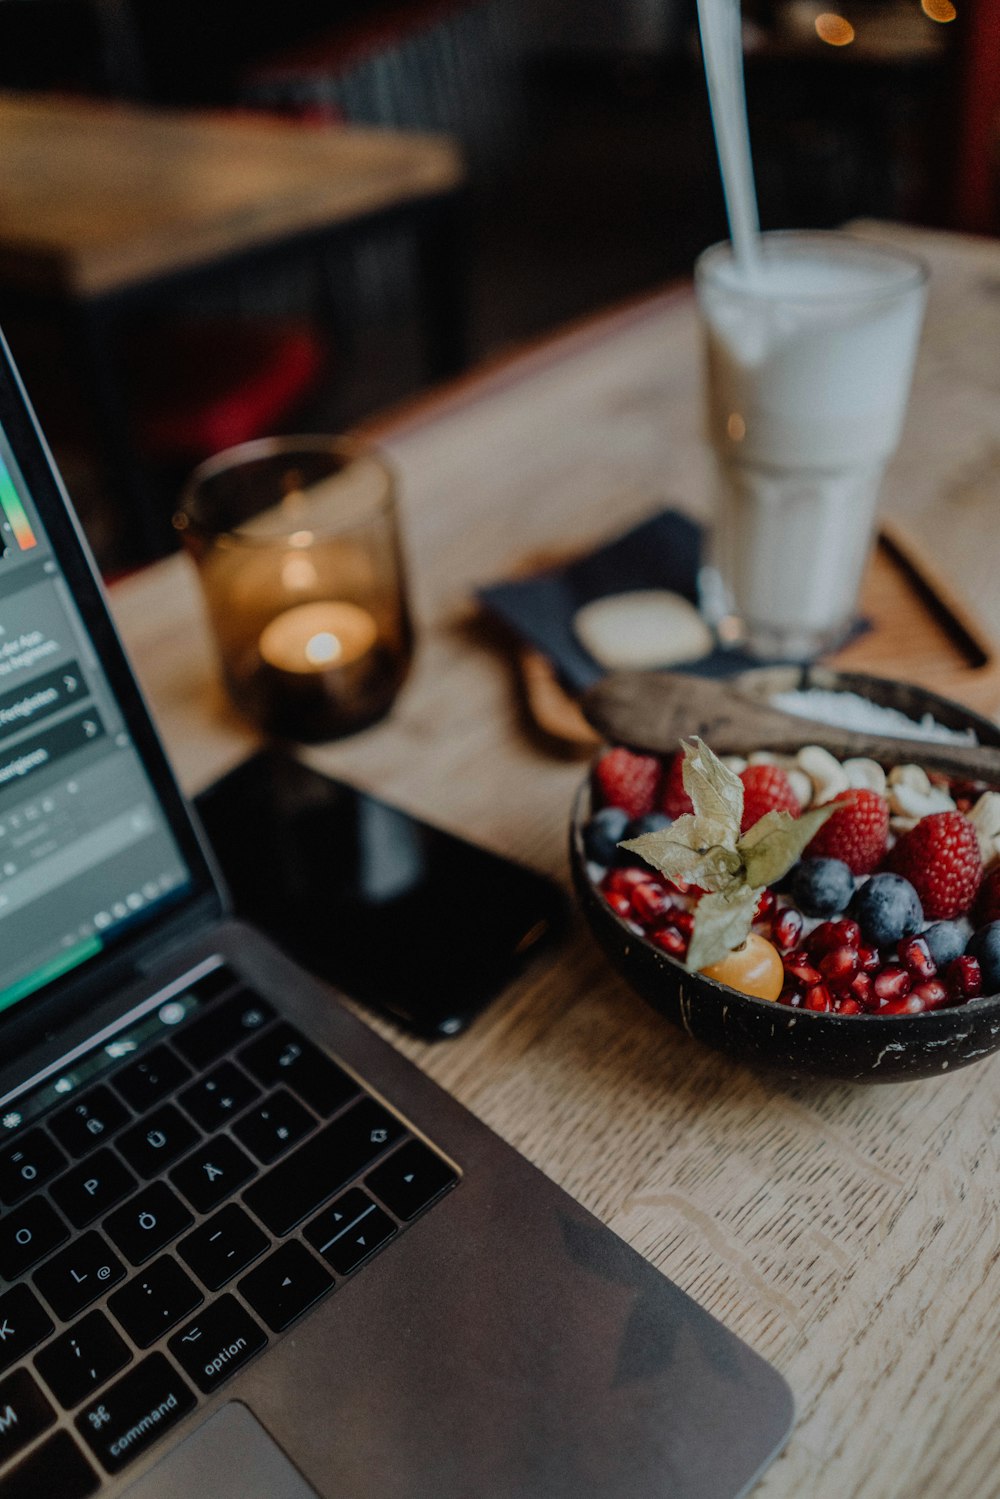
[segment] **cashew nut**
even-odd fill
[[[813,801],[818,805],[828,802],[850,787],[848,778],[842,766],[830,752],[820,746],[808,745],[799,750],[796,759],[797,765],[810,779],[813,789]]]
[[[1000,861],[1000,793],[985,792],[966,815],[975,827],[984,869],[990,869]]]
[[[886,773],[880,764],[870,758],[849,758],[843,762],[843,769],[852,788],[869,789],[881,795],[886,792]]]
[[[924,768],[914,764],[894,767],[888,776],[888,795],[890,811],[900,817],[915,820],[934,813],[953,810],[955,806],[953,798],[944,788],[933,785]]]
[[[813,785],[807,774],[796,765],[786,771],[793,792],[801,808],[805,809],[810,805],[813,795]]]

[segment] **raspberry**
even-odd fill
[[[892,870],[910,881],[920,897],[925,918],[935,921],[957,917],[968,910],[977,892],[982,876],[982,864],[975,827],[962,813],[951,811],[931,814],[921,819],[913,829],[901,836],[886,862]]]
[[[985,875],[976,898],[974,908],[975,925],[979,926],[987,924],[1000,918],[1000,866]]]
[[[683,753],[677,753],[672,758],[667,769],[660,799],[661,809],[671,817],[676,819],[680,816],[693,813],[693,804],[683,785],[682,773],[684,758]]]
[[[809,858],[840,859],[856,875],[871,873],[879,863],[885,851],[889,821],[889,808],[885,798],[868,789],[852,789],[838,795],[833,802],[835,811],[810,842],[805,852]]]
[[[630,818],[642,817],[654,808],[661,771],[660,762],[656,757],[636,754],[623,747],[615,747],[607,752],[597,763],[595,775],[603,804],[623,809]]]
[[[770,810],[786,810],[794,817],[799,817],[800,807],[787,774],[779,766],[768,764],[750,765],[739,774],[744,787],[744,804],[740,831],[744,833]]]

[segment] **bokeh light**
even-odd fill
[[[815,20],[815,30],[820,39],[827,44],[838,47],[850,44],[855,38],[854,28],[845,18],[835,13],[821,13]],[[928,0],[928,4],[947,3],[947,0]]]

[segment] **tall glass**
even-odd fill
[[[717,467],[716,513],[701,583],[703,609],[723,640],[736,642],[761,658],[808,659],[839,644],[850,627],[872,535],[881,480],[902,430],[926,299],[926,269],[916,258],[835,232],[788,232],[762,235],[762,266],[749,283],[738,271],[729,243],[713,246],[696,263],[696,290],[704,338],[707,423]]]
[[[197,567],[226,687],[237,707],[267,733],[301,742],[333,739],[371,725],[388,711],[408,671],[412,653],[412,632],[407,603],[393,473],[377,454],[328,436],[262,439],[227,451],[202,464],[189,482],[175,523]]]

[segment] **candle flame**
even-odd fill
[[[329,665],[336,661],[342,654],[342,646],[340,641],[335,635],[328,631],[323,631],[312,636],[305,645],[305,656],[312,665]]]

